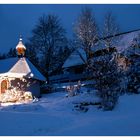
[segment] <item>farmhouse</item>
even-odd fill
[[[133,46],[134,41],[135,43],[136,38],[138,38],[140,34],[140,30],[135,30],[131,31],[122,33],[112,36],[104,37],[105,38],[100,38],[97,44],[93,47],[92,52],[93,60],[97,62],[98,62],[106,55],[110,56],[114,53],[118,52],[118,54],[124,54],[128,47]],[[85,68],[86,68],[85,62],[87,61],[85,51],[81,48],[77,48],[68,58],[64,63],[62,67],[63,73],[64,74],[59,75],[55,75],[50,77],[50,80],[52,83],[72,81],[76,81],[81,80],[88,79],[88,76],[89,78],[91,74],[85,72]],[[124,68],[122,69],[126,69],[130,63],[128,59],[123,55],[119,55],[115,58],[118,65],[118,66]],[[110,48],[106,48],[106,46],[101,44],[103,41],[109,38],[116,38],[114,37],[119,37],[119,43],[118,41],[115,45]]]
[[[30,61],[25,57],[24,56],[26,49],[26,48],[22,42],[22,41],[21,37],[18,44],[16,47],[18,57],[5,59],[4,60],[0,60],[0,97],[8,92],[12,91],[11,94],[13,94],[13,92],[20,92],[22,93],[29,92],[31,93],[33,97],[39,97],[40,95],[40,84],[41,82],[46,80],[45,78]]]

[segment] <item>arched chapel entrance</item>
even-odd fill
[[[6,80],[2,80],[1,83],[1,94],[5,93],[8,88],[8,81]]]

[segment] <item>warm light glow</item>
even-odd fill
[[[29,75],[32,77],[35,75],[32,73]]]
[[[18,55],[25,55],[25,49],[23,48],[17,48]]]
[[[18,55],[23,55],[24,57],[26,48],[22,42],[22,38],[20,38],[19,41],[18,46],[17,44],[16,48]]]

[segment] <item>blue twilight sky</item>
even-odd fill
[[[27,4],[29,5],[24,4],[18,5],[20,4],[14,4],[10,5],[1,4],[0,7],[0,53],[7,52],[12,46],[13,48],[17,45],[19,36],[21,33],[22,35],[25,43],[27,40],[31,35],[31,31],[34,27],[34,26],[37,22],[39,17],[43,14],[46,13],[44,14],[52,13],[58,15],[61,20],[62,23],[67,32],[68,37],[72,37],[72,29],[74,22],[75,24],[76,19],[82,8],[83,7],[88,6],[84,4],[51,4],[45,4],[39,5]],[[96,16],[97,21],[100,25],[102,23],[104,14],[107,11],[111,10],[117,18],[117,20],[121,27],[122,31],[126,31],[136,29],[140,29],[140,4],[133,4],[135,5],[129,4],[122,5],[116,4],[113,5],[105,4],[100,5],[94,4],[87,5],[92,8]]]

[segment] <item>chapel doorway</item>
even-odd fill
[[[1,83],[1,93],[5,93],[8,88],[8,81],[7,80],[3,80]]]

